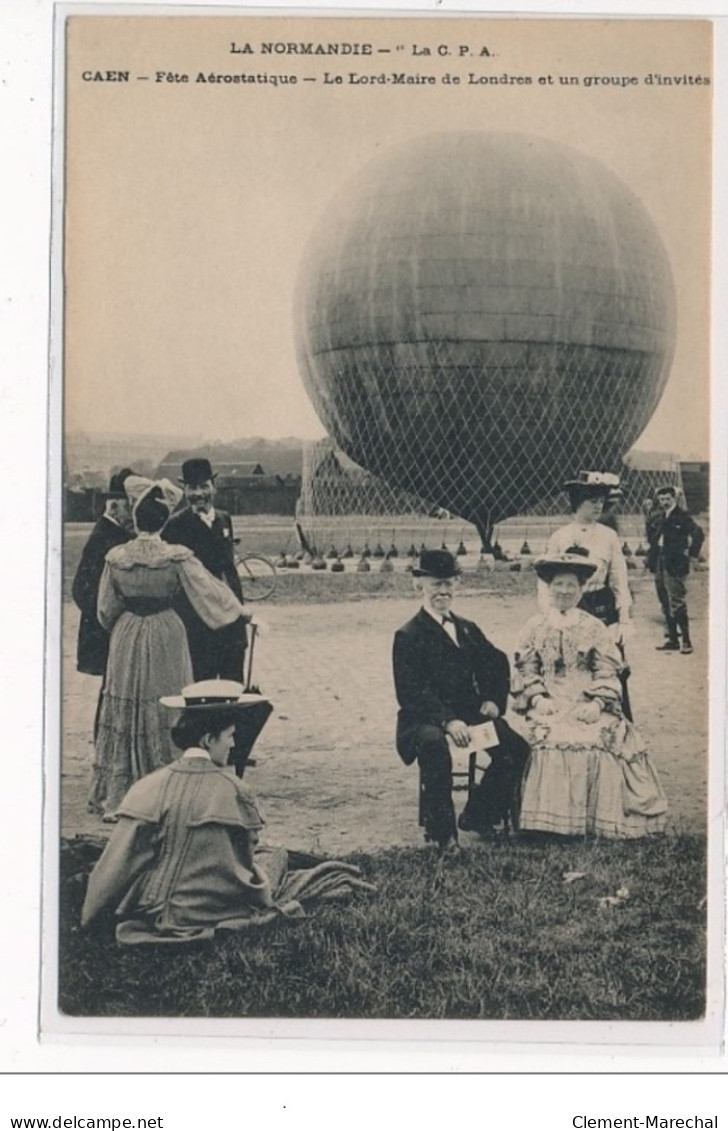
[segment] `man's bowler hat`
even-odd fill
[[[438,580],[446,580],[459,576],[462,572],[456,559],[448,550],[425,550],[421,552],[418,564],[412,571],[413,577],[428,577]]]
[[[670,484],[663,484],[656,488],[655,495],[657,496],[668,493],[674,497],[678,496],[677,495],[677,489],[674,485]]]
[[[208,481],[215,481],[216,475],[212,470],[211,465],[209,460],[205,458],[191,458],[184,461],[182,465],[182,476],[180,482],[189,486],[197,486]]]

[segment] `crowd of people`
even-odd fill
[[[260,849],[261,808],[242,779],[248,757],[273,708],[244,678],[249,617],[236,571],[232,519],[215,505],[215,475],[207,458],[184,461],[179,482],[149,480],[127,469],[112,477],[103,515],[87,540],[72,588],[80,613],[77,669],[102,678],[94,726],[94,754],[88,808],[113,827],[107,846],[90,878],[82,917],[88,925],[109,909],[117,914],[117,939],[123,943],[188,941],[302,912],[304,902],[370,889],[355,867],[338,861],[319,861],[290,872],[285,850]],[[565,483],[573,519],[553,534],[544,555],[535,562],[538,613],[522,628],[513,664],[476,624],[452,611],[461,572],[457,559],[446,550],[423,550],[412,574],[420,610],[394,635],[393,670],[397,701],[396,748],[405,765],[417,764],[420,777],[420,817],[425,837],[444,856],[460,854],[460,831],[488,837],[510,827],[528,834],[636,838],[664,830],[668,803],[632,715],[625,648],[633,632],[627,571],[610,506],[619,495],[619,480],[608,473],[588,471]],[[646,517],[649,560],[668,635],[658,651],[691,653],[685,579],[704,542],[702,529],[677,503],[676,489],[666,485]],[[457,818],[452,794],[454,764],[462,755],[471,759],[468,801]],[[484,770],[478,783],[471,769],[477,759]]]

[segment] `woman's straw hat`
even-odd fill
[[[264,696],[245,692],[242,684],[235,681],[219,679],[214,679],[195,682],[185,687],[179,695],[161,697],[160,702],[165,706],[170,708],[194,710],[229,710],[241,709],[266,700]]]

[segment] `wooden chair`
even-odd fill
[[[469,755],[467,769],[453,768],[452,775],[453,782],[452,787],[453,792],[467,792],[468,802],[476,783],[476,774],[478,770],[485,772],[487,767],[477,764],[477,752],[473,751]],[[517,832],[520,826],[520,783],[518,787],[507,801],[502,817],[504,833]],[[418,823],[419,827],[424,827],[423,792],[422,774],[419,768],[418,801]]]
[[[476,770],[484,768],[477,765],[477,755],[474,750],[469,756],[467,769],[453,769],[452,773],[453,783],[452,788],[453,792],[467,792],[468,801],[476,783]],[[423,786],[421,769],[419,769],[418,802],[418,826],[424,827],[423,794]]]

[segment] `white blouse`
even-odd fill
[[[547,556],[563,554],[572,546],[577,546],[588,551],[589,559],[597,565],[596,571],[587,581],[584,587],[585,592],[591,592],[607,587],[613,592],[620,621],[628,620],[631,604],[626,563],[617,534],[610,528],[600,523],[585,524],[573,522],[554,532],[548,542]],[[546,613],[550,607],[548,587],[544,582],[538,581],[538,603],[541,610]]]

